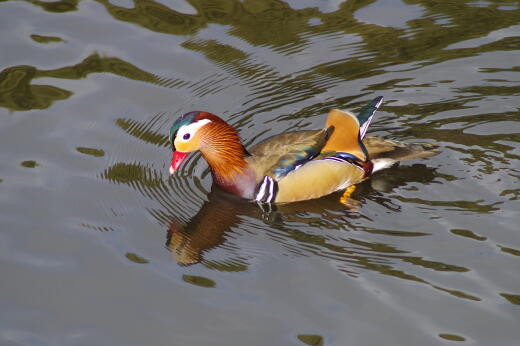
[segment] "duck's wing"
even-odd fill
[[[249,149],[249,151],[252,155],[248,160],[250,165],[255,171],[258,177],[262,177],[266,176],[276,180],[279,180],[298,167],[319,155],[329,136],[332,131],[332,128],[321,130],[299,131],[281,134],[271,137]]]

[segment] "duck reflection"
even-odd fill
[[[235,196],[227,194],[214,187],[208,196],[208,200],[202,206],[198,213],[184,225],[176,219],[172,217],[168,232],[167,245],[174,255],[175,260],[180,264],[187,265],[201,262],[203,258],[203,253],[221,244],[225,241],[225,233],[240,223],[240,215],[255,215],[258,211],[258,207]]]
[[[381,191],[388,192],[397,187],[414,182],[431,183],[438,174],[434,170],[422,164],[389,169],[387,174],[376,174],[369,180],[357,185],[354,193],[346,202],[341,193],[334,194],[313,200],[269,207],[249,202],[221,191],[217,187],[211,190],[206,201],[195,216],[184,223],[173,216],[170,220],[166,244],[176,262],[182,265],[204,264],[207,268],[229,271],[243,271],[248,269],[247,260],[241,261],[226,259],[217,262],[204,259],[209,252],[226,247],[238,252],[241,247],[236,245],[226,246],[232,233],[249,226],[242,224],[247,220],[260,220],[269,227],[262,228],[264,235],[282,246],[285,256],[319,256],[330,262],[340,271],[356,278],[361,270],[374,271],[382,275],[394,277],[426,285],[459,298],[476,301],[482,299],[464,292],[440,286],[423,278],[400,269],[400,263],[408,263],[428,270],[448,272],[468,272],[467,268],[460,266],[429,260],[416,256],[411,256],[408,251],[399,249],[392,245],[379,242],[371,242],[361,237],[356,237],[349,233],[347,238],[345,231],[361,231],[389,236],[411,237],[426,236],[426,233],[408,231],[375,229],[359,225],[355,220],[365,217],[357,212],[356,208],[363,205],[367,199],[375,202],[395,212],[399,212],[400,207],[387,198]],[[331,236],[331,230],[339,232]],[[236,259],[243,256],[232,254]]]
[[[166,245],[172,252],[174,258],[179,264],[186,265],[204,262],[204,253],[226,242],[226,233],[238,228],[245,217],[261,220],[271,228],[281,232],[286,236],[300,243],[310,242],[322,247],[328,247],[320,236],[306,236],[304,232],[292,229],[288,224],[297,223],[331,229],[359,229],[351,223],[362,216],[357,212],[364,202],[368,198],[380,204],[393,211],[399,211],[399,207],[381,193],[390,191],[394,188],[415,181],[428,182],[434,179],[434,170],[420,164],[395,168],[393,174],[376,174],[370,180],[356,186],[356,190],[352,196],[346,198],[340,193],[331,194],[322,198],[294,203],[277,205],[257,204],[226,193],[214,186],[199,211],[188,222],[183,223],[173,216],[170,221]],[[409,234],[416,235],[426,235],[414,232]]]

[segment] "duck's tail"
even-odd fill
[[[374,172],[391,166],[399,162],[419,158],[425,158],[433,156],[439,153],[438,145],[433,143],[407,143],[369,136],[363,139],[363,143],[368,151],[368,155],[374,166],[372,171]]]
[[[357,117],[360,126],[359,131],[359,138],[362,139],[364,138],[368,128],[370,124],[374,114],[379,107],[383,101],[383,97],[379,96],[372,100],[371,102],[361,109]]]

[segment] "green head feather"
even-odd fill
[[[169,139],[171,145],[173,150],[175,151],[174,141],[178,131],[182,126],[188,125],[194,122],[199,113],[198,111],[194,111],[185,114],[176,120],[172,125],[170,130]]]

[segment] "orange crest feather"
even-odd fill
[[[200,149],[202,154],[215,174],[228,181],[234,181],[237,174],[243,174],[247,164],[244,159],[245,149],[241,143],[240,138],[237,132],[234,128],[218,118],[219,121],[210,120],[213,122],[201,128],[201,142]]]

